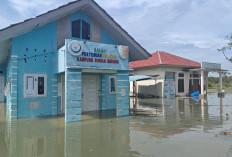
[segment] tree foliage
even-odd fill
[[[225,57],[228,61],[232,62],[232,53],[230,56],[226,55],[226,51],[230,51],[231,53],[232,47],[232,34],[228,35],[225,37],[225,41],[226,39],[228,41],[226,45],[227,46],[225,46],[220,49],[217,50],[221,52],[222,52]]]

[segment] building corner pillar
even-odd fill
[[[205,71],[201,70],[201,91],[199,97],[200,99],[204,99],[205,96],[204,91],[204,72]]]

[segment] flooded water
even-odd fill
[[[141,100],[136,104],[130,103],[136,107],[135,112],[129,117],[114,118],[116,112],[112,111],[104,112],[100,114],[93,112],[83,115],[84,121],[65,124],[64,117],[19,119],[10,122],[5,120],[4,104],[0,104],[0,157],[94,157],[186,157],[232,157],[232,136],[221,135],[220,132],[225,130],[232,129],[232,94],[226,94],[224,99],[219,99],[216,94],[209,94],[207,98],[204,102],[199,102],[190,98],[162,99],[147,99]]]

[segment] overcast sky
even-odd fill
[[[163,51],[177,55],[200,62],[203,61],[221,63],[223,68],[230,70],[232,73],[232,63],[227,62],[222,54],[216,50],[226,44],[224,38],[225,36],[232,33],[232,0],[148,0],[95,0],[102,7],[131,35],[149,52],[152,53],[158,50]],[[22,21],[28,18],[34,17],[47,11],[58,7],[71,1],[72,0],[1,0],[0,11],[0,28],[3,28],[11,24]]]

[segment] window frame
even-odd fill
[[[184,78],[179,78],[178,80],[178,93],[185,93],[185,82]],[[179,84],[181,83],[179,81],[183,81],[183,91],[180,91]]]
[[[78,19],[71,22],[71,32],[72,30],[71,35],[73,38],[78,38],[78,39],[82,37],[81,30],[82,30],[81,25],[82,27],[82,20],[80,19]],[[79,37],[72,36],[74,35],[74,33],[73,28],[74,30],[73,25],[73,24],[77,22],[80,21],[79,24]]]
[[[86,41],[91,41],[91,23],[87,21],[89,20],[82,19],[76,19],[72,21],[71,22],[71,37],[73,38],[80,39]],[[73,24],[72,26],[73,22],[79,21],[77,20],[80,20],[80,28],[79,26],[80,30],[80,38],[76,37],[73,36]],[[89,39],[84,39],[83,36],[83,21],[87,24],[89,25]]]
[[[45,74],[24,74],[24,98],[34,98],[43,97],[47,97],[47,75]],[[40,77],[44,77],[44,94],[37,94],[39,93],[38,90],[38,78]],[[34,88],[32,92],[32,94],[28,94],[28,90],[27,89],[28,85],[27,78],[29,77],[33,77],[33,88]]]
[[[116,94],[116,76],[109,76],[109,94]],[[114,87],[115,89],[113,93],[111,90],[111,81],[112,77],[115,81],[114,82]]]

